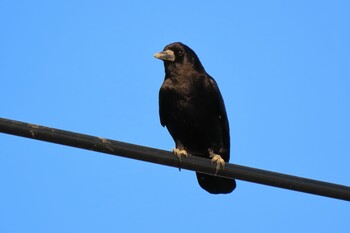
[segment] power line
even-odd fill
[[[209,174],[214,174],[216,170],[215,165],[211,164],[209,159],[192,156],[182,158],[181,164],[176,156],[171,152],[113,140],[53,128],[2,118],[0,118],[0,132],[20,136],[84,149],[135,159],[169,166],[191,170]],[[217,175],[228,178],[233,178],[256,183],[297,191],[339,199],[343,200],[350,201],[350,187],[326,182],[320,181],[294,176],[238,165],[226,163],[225,168],[219,171]]]

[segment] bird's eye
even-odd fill
[[[181,50],[178,51],[178,56],[182,56],[184,52]]]

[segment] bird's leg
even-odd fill
[[[213,163],[216,163],[216,169],[215,176],[222,167],[223,170],[225,163],[225,162],[219,154],[215,154],[212,149],[208,149],[209,155],[211,159],[212,164]]]
[[[177,142],[176,144],[176,148],[173,148],[173,151],[174,155],[178,157],[180,165],[179,163],[179,171],[181,171],[181,157],[188,157],[189,155],[189,153],[185,150],[183,145],[181,144],[183,143]]]
[[[181,171],[181,158],[182,156],[187,157],[188,157],[188,154],[186,150],[184,149],[173,148],[173,151],[174,155],[178,157],[179,161],[179,171]]]
[[[174,155],[178,157],[181,163],[181,157],[188,157],[188,153],[185,149],[173,148],[173,151]]]

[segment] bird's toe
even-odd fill
[[[188,157],[188,153],[187,151],[183,149],[173,148],[173,151],[174,155],[178,157],[181,162],[181,157]]]
[[[212,151],[214,150],[208,149],[211,160],[212,163],[216,163],[216,170],[215,175],[217,174],[219,170],[224,168],[225,162],[219,154],[216,154]]]

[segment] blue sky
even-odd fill
[[[169,150],[175,145],[166,129],[161,127],[158,115],[158,91],[164,77],[163,63],[152,57],[168,43],[180,41],[188,45],[197,53],[208,73],[216,79],[225,101],[230,123],[232,163],[346,185],[350,185],[349,160],[350,150],[350,80],[350,3],[346,1],[226,1],[222,2],[184,1],[169,2],[163,1],[11,1],[1,0],[0,5],[0,51],[1,103],[0,116],[7,118]],[[350,206],[348,202],[239,181],[237,189],[230,195],[210,195],[200,188],[193,172],[92,152],[8,135],[0,134],[0,232],[185,232],[334,232],[350,232]]]

